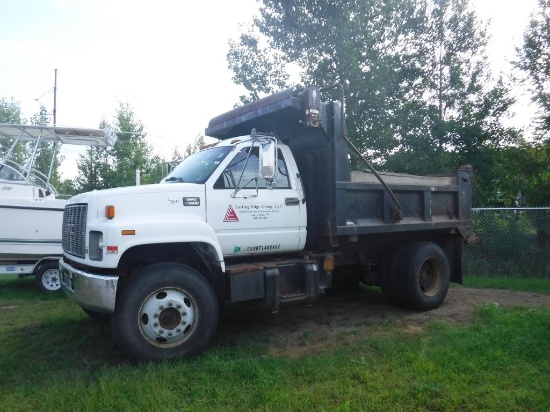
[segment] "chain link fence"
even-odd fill
[[[508,277],[541,278],[550,278],[550,208],[481,208],[473,210],[473,217],[475,241],[466,245],[464,249],[464,259],[463,264],[465,276]]]

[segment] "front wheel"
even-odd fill
[[[143,269],[131,278],[122,287],[117,300],[115,313],[112,319],[115,338],[122,350],[135,357],[150,361],[157,361],[169,358],[191,356],[197,354],[208,346],[216,330],[218,322],[218,303],[213,289],[206,279],[197,272],[189,267],[177,264],[154,264]]]
[[[35,282],[38,289],[42,291],[50,292],[54,292],[60,290],[61,286],[60,280],[59,261],[49,261],[39,266],[35,273]]]

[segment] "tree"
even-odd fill
[[[86,148],[85,154],[81,154],[77,160],[78,174],[75,180],[76,192],[84,192],[98,189],[96,190],[112,187],[107,179],[112,175],[112,170],[113,166],[110,162],[108,148],[91,146]],[[107,125],[102,122],[103,127]]]
[[[515,63],[515,67],[525,72],[532,94],[532,100],[539,106],[540,110],[538,114],[539,130],[540,134],[547,136],[550,129],[550,0],[538,0],[538,10],[531,15],[529,24],[524,34],[523,43],[521,48],[516,49],[519,59]]]
[[[245,100],[270,92],[291,76],[261,79],[266,67],[277,75],[288,70],[289,65],[299,66],[301,83],[324,85],[338,82],[344,86],[348,135],[361,151],[369,154],[379,168],[412,173],[442,173],[466,163],[473,164],[478,182],[483,182],[483,191],[476,185],[477,201],[486,201],[487,194],[495,192],[492,165],[501,148],[516,138],[516,131],[501,126],[501,119],[513,102],[503,81],[492,82],[486,61],[485,48],[488,40],[484,26],[469,8],[468,0],[399,0],[351,2],[343,0],[328,2],[317,0],[264,0],[259,15],[253,22],[254,29],[242,34],[238,42],[232,42],[228,58],[229,66],[235,72],[234,80],[250,91]]]
[[[0,123],[17,124],[22,124],[21,110],[18,102],[12,99],[9,101],[4,98],[0,99]],[[8,151],[11,144],[10,140],[0,135],[0,156],[2,156]],[[23,160],[22,153],[14,153],[14,160],[19,163]]]
[[[516,193],[521,193],[529,206],[550,206],[550,65],[550,0],[538,0],[538,9],[532,15],[524,34],[522,47],[516,49],[518,60],[513,64],[525,75],[523,80],[527,85],[532,95],[532,99],[537,105],[539,109],[536,119],[536,125],[533,142],[524,141],[515,153],[508,153],[509,159],[507,163],[508,174],[515,177],[511,182],[515,184]]]
[[[181,159],[183,159],[200,150],[205,144],[205,139],[203,135],[197,135],[192,143],[189,143],[186,147],[182,156]]]
[[[59,171],[59,166],[63,160],[63,157],[58,153],[59,147],[52,143],[40,144],[40,152],[39,152],[33,167],[46,176],[48,175],[52,161],[52,157],[55,155],[54,163],[52,169],[50,177],[50,183],[58,190],[61,183],[61,177]],[[39,112],[32,116],[31,121],[32,125],[48,126],[49,122],[49,118],[45,107],[41,105]]]
[[[22,124],[21,110],[18,102],[12,99],[9,101],[4,98],[0,98],[0,123],[18,124]]]
[[[161,179],[163,178],[170,172],[184,159],[194,153],[200,150],[205,144],[205,140],[204,135],[197,135],[192,143],[188,143],[183,153],[180,152],[177,146],[173,148],[171,159],[162,163],[161,168]]]
[[[356,2],[341,0],[330,2],[315,0],[265,0],[260,10],[260,16],[255,18],[253,24],[255,29],[242,34],[238,42],[232,42],[228,58],[229,66],[235,72],[234,80],[245,87],[249,93],[243,100],[250,100],[288,86],[291,67],[298,67],[302,84],[325,85],[335,83],[341,83],[347,92],[346,111],[350,138],[363,151],[372,150],[377,158],[386,155],[398,144],[392,120],[398,102],[403,101],[407,90],[404,84],[406,71],[415,69],[408,63],[409,57],[396,52],[409,49],[411,37],[404,34],[414,22],[415,2],[411,0],[399,0]]]
[[[25,120],[21,116],[21,111],[18,103],[12,99],[9,103],[6,99],[0,99],[0,123],[20,124],[24,124]],[[53,154],[54,154],[54,146],[51,142],[39,146],[39,151],[32,167],[47,177],[49,172]],[[12,153],[11,160],[21,165],[23,165],[34,149],[36,142],[24,142],[15,146],[15,151]],[[41,106],[39,112],[32,116],[31,121],[31,125],[37,125],[48,126],[48,117],[45,107]],[[57,165],[58,166],[63,158],[57,156],[52,172],[50,182],[56,188],[60,182],[60,178]],[[7,151],[13,142],[11,139],[0,138],[0,153]]]
[[[146,140],[143,123],[136,119],[133,111],[129,104],[121,102],[115,116],[116,120],[115,125],[109,125],[105,120],[101,123],[100,128],[110,128],[116,130],[117,140],[113,147],[103,148],[92,147],[88,148],[85,155],[81,155],[78,162],[79,174],[76,180],[79,190],[85,190],[100,189],[134,185],[136,181],[136,170],[141,170],[141,184],[153,183],[159,179],[155,172],[161,162],[159,157],[152,154],[152,147]]]

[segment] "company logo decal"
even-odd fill
[[[239,220],[236,213],[233,208],[232,205],[229,205],[228,209],[225,215],[223,222],[239,222]]]

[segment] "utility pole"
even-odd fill
[[[55,127],[56,123],[56,103],[57,85],[57,69],[55,69],[54,89],[54,97],[53,116],[53,124]]]

